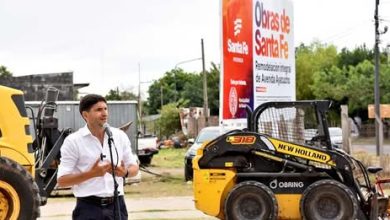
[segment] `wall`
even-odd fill
[[[21,90],[24,92],[25,100],[28,101],[36,101],[43,100],[45,96],[46,92],[49,87],[54,87],[60,90],[58,100],[74,100],[74,95],[73,72],[64,72],[62,73],[40,74],[15,77],[0,77],[0,85],[6,86]]]

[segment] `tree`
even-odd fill
[[[5,66],[1,65],[0,68],[0,77],[11,77],[12,75],[12,74]]]
[[[148,108],[148,114],[156,114],[161,107],[161,104],[164,104],[176,102],[180,99],[183,99],[183,103],[182,107],[192,107],[196,106],[199,107],[203,106],[203,76],[198,73],[187,73],[180,69],[174,69],[165,73],[164,77],[154,82],[149,88]],[[209,107],[212,115],[218,114],[219,108],[219,85],[219,78],[220,72],[218,67],[213,62],[210,70],[206,72],[208,80],[207,82],[208,86],[208,93]]]
[[[345,68],[343,71],[336,66],[333,66],[328,69],[321,70],[315,73],[313,78],[313,83],[310,87],[314,95],[318,99],[326,99],[341,100],[345,97],[346,93],[346,84],[348,80],[348,73]]]
[[[337,51],[336,47],[332,45],[328,46],[319,42],[313,42],[310,46],[306,46],[302,43],[296,50],[296,86],[297,100],[306,100],[315,98],[311,86],[316,73],[321,70],[324,70],[329,68],[337,62]]]
[[[119,89],[116,90],[112,89],[111,89],[106,96],[105,95],[106,100],[137,100],[137,96],[133,93],[129,91],[119,91]]]
[[[176,103],[170,103],[168,104],[163,106],[161,112],[160,111],[161,116],[159,119],[157,124],[159,128],[160,133],[160,137],[168,137],[172,134],[176,133],[177,131],[181,129],[181,125],[180,121],[179,110],[176,105]]]
[[[374,59],[374,54],[373,50],[368,50],[365,44],[364,45],[356,48],[351,51],[346,48],[342,49],[338,56],[338,67],[341,68],[349,68],[349,66],[355,66],[364,61],[367,60],[372,62]]]
[[[148,100],[148,106],[147,104],[149,114],[156,114],[163,104],[172,103],[178,100],[180,97],[181,90],[183,89],[183,86],[187,80],[187,73],[184,73],[182,69],[173,69],[165,73],[163,77],[158,80],[153,82],[149,87],[148,91],[149,95]]]

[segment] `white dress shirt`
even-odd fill
[[[99,163],[110,163],[110,153],[107,134],[104,135],[103,148],[97,137],[93,136],[87,126],[86,124],[84,127],[71,134],[65,139],[61,149],[61,160],[58,171],[57,178],[69,174],[79,173],[88,171],[93,166],[97,159],[103,155],[103,160]],[[72,187],[73,192],[76,197],[96,196],[103,197],[108,197],[113,196],[114,186],[112,175],[113,174],[107,173],[104,176],[92,178]],[[126,168],[131,164],[137,164],[137,157],[132,154],[131,144],[126,134],[122,131],[116,128],[110,127],[114,142],[112,145],[112,149],[114,165],[121,166],[121,160],[123,160]],[[123,177],[116,177],[116,179],[118,186],[119,195],[124,195],[123,186]]]

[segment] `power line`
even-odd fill
[[[362,27],[371,25],[372,21],[368,20],[361,22],[360,23],[346,29],[345,29],[342,31],[331,36],[326,38],[325,41],[334,41],[339,40],[348,36],[352,34],[354,31],[359,30],[359,31],[362,30]]]

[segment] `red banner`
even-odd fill
[[[244,118],[246,117],[245,108],[246,105],[253,106],[253,78],[252,31],[252,0],[223,0],[222,10],[223,32],[222,36],[223,48],[223,87],[222,100],[223,110],[222,115],[223,120],[229,119]]]

